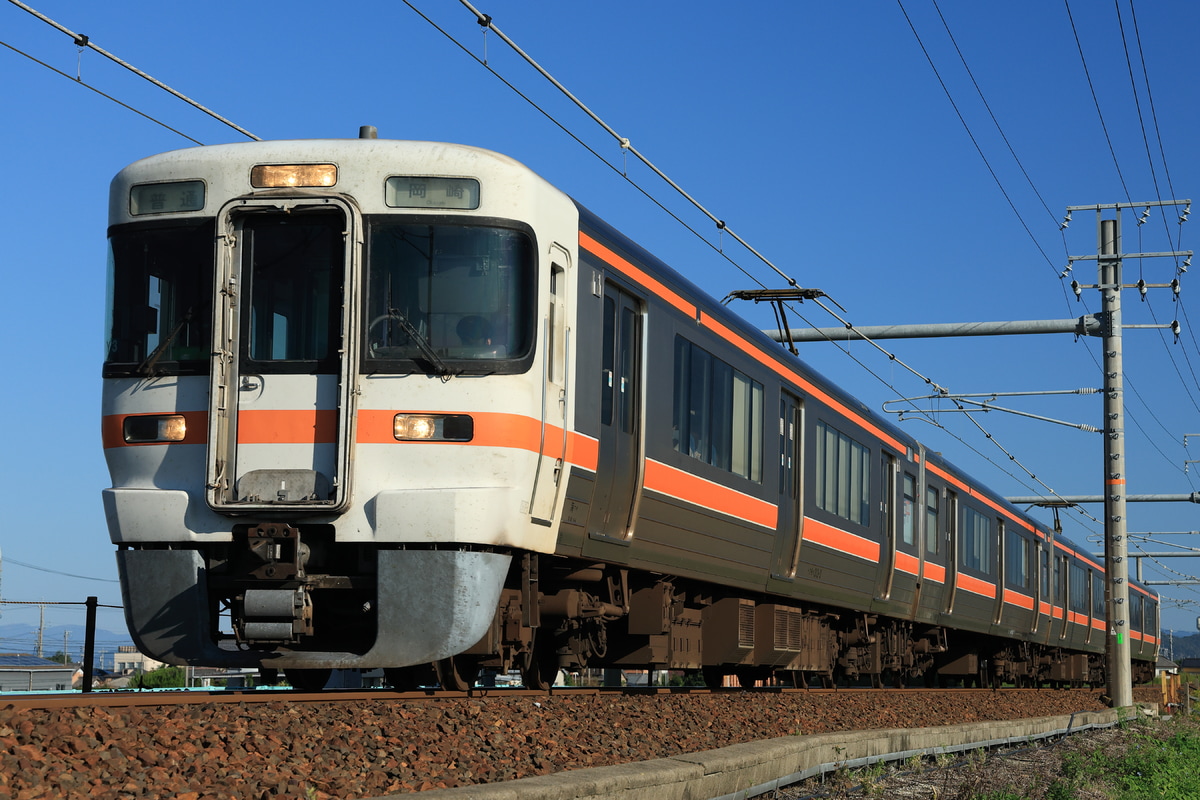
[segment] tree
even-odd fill
[[[130,688],[144,688],[148,689],[161,688],[181,688],[186,686],[186,680],[187,676],[185,667],[171,666],[163,666],[149,672],[135,676],[129,683]]]
[[[71,663],[68,655],[60,650],[51,655],[48,660],[63,664],[67,664]]]

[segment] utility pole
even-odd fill
[[[1102,305],[1100,314],[1103,340],[1104,406],[1104,542],[1106,615],[1109,629],[1106,639],[1106,670],[1110,703],[1117,708],[1133,705],[1129,615],[1127,502],[1134,499],[1127,494],[1128,468],[1125,451],[1122,322],[1122,257],[1186,256],[1190,262],[1191,252],[1172,252],[1123,254],[1120,247],[1122,209],[1146,207],[1139,224],[1147,219],[1153,206],[1187,206],[1178,221],[1182,224],[1190,212],[1190,200],[1142,202],[1068,207],[1064,228],[1075,210],[1095,210],[1097,217],[1098,246],[1097,250],[1098,282],[1094,287],[1071,283],[1078,298],[1083,288],[1095,288],[1101,291]],[[1147,284],[1140,280],[1135,286],[1144,294],[1147,288],[1169,288],[1178,295],[1178,277],[1169,284]],[[1090,260],[1091,256],[1071,256],[1068,267],[1078,260]],[[1170,327],[1178,333],[1177,322],[1167,326],[1134,325],[1129,327]],[[1103,219],[1105,210],[1114,212],[1115,219]]]
[[[1124,428],[1120,234],[1120,209],[1115,219],[1100,219],[1098,214],[1098,287],[1102,293],[1104,398],[1105,556],[1107,613],[1109,632],[1106,641],[1108,692],[1112,706],[1118,708],[1133,705],[1131,657],[1128,620],[1128,552],[1126,506],[1126,468]]]

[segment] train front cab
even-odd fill
[[[432,144],[348,140],[219,146],[166,154],[132,165],[115,178],[111,196],[110,346],[105,366],[104,432],[113,487],[103,492],[132,634],[142,650],[169,663],[307,668],[397,666],[441,658],[468,648],[491,625],[513,548],[552,551],[551,519],[560,500],[558,468],[568,453],[567,296],[577,222],[570,201],[511,160],[477,150]],[[454,162],[453,177],[430,177],[430,164]],[[328,169],[326,182],[307,182],[313,166]]]

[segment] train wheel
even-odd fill
[[[460,655],[447,658],[434,662],[438,680],[444,690],[466,692],[473,688],[479,671],[477,659],[467,656]]]
[[[333,671],[329,668],[304,669],[284,668],[285,676],[292,687],[298,690],[308,692],[318,692],[324,689]]]
[[[552,687],[558,671],[558,660],[553,638],[535,634],[531,650],[527,652],[521,664],[520,669],[522,680],[526,688],[536,690],[546,690]]]
[[[389,685],[396,691],[405,692],[418,691],[422,685],[430,685],[438,680],[431,664],[419,664],[406,667],[388,668],[384,669],[385,678]]]

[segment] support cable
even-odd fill
[[[763,263],[775,272],[791,286],[798,286],[797,281],[785,273],[771,261],[730,228],[725,221],[717,217],[656,166],[630,143],[629,139],[621,135],[590,109],[496,26],[489,15],[483,14],[467,0],[459,1],[474,14],[479,25],[486,30],[492,31],[515,52],[617,141],[624,151],[634,156],[715,224],[718,230],[729,235]]]
[[[986,156],[949,90],[904,6],[902,0],[897,0],[901,11],[916,39],[954,111],[989,173],[1020,223],[1035,246],[1052,270],[1057,274],[1058,270],[1043,249],[1017,208]]]
[[[198,145],[203,145],[203,143],[159,120],[125,103],[89,84],[64,72],[5,42],[0,41],[1,45],[17,53],[71,81],[92,91],[153,123],[158,125]]]
[[[90,41],[88,36],[76,33],[32,8],[19,0],[9,0],[9,2],[27,12],[65,34],[71,37],[75,44],[81,48],[86,47],[96,52],[206,114],[253,140],[262,141],[259,137],[253,134],[229,120],[128,63]]]
[[[1090,90],[1101,127],[1108,145],[1113,162],[1127,201],[1130,199],[1129,191],[1119,164],[1113,143],[1104,120],[1095,87],[1088,69],[1081,42],[1070,8],[1069,0],[1064,0],[1064,4],[1088,85]]]

